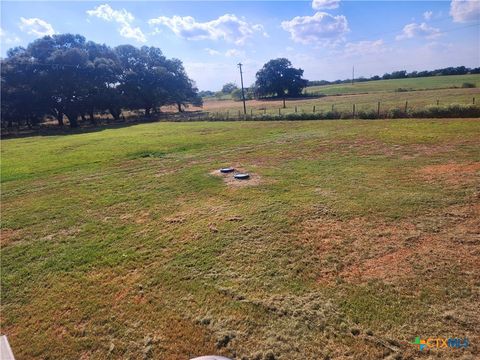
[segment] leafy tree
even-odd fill
[[[203,106],[203,99],[198,94],[198,90],[192,80],[188,76],[183,66],[182,62],[178,59],[166,60],[166,68],[170,75],[166,86],[169,94],[168,103],[177,105],[179,112],[183,112],[182,106],[187,107],[189,103],[195,106]]]
[[[79,35],[65,34],[59,35],[47,36],[36,40],[27,47],[27,52],[36,68],[36,82],[45,95],[45,99],[51,111],[57,118],[61,126],[63,123],[63,115],[65,114],[69,120],[71,128],[78,126],[77,119],[81,112],[82,104],[88,91],[84,84],[88,62],[88,54],[85,48],[85,38]]]
[[[279,58],[277,59],[271,60],[264,65],[262,69],[257,72],[255,85],[258,96],[264,96],[275,95],[279,97],[292,96],[298,96],[307,85],[308,81],[302,78],[304,70],[293,68],[291,62],[285,58]]]
[[[121,113],[122,93],[116,88],[119,84],[121,72],[121,67],[118,59],[114,51],[108,46],[95,43],[90,41],[86,45],[88,56],[90,63],[86,70],[84,84],[87,88],[87,94],[84,100],[84,109],[89,115],[91,123],[95,123],[95,112],[108,110],[117,121]]]
[[[241,89],[236,88],[238,89],[233,90],[230,95],[234,101],[238,101],[242,100],[242,93]]]
[[[126,98],[126,106],[133,109],[144,108],[146,116],[150,116],[151,110],[161,106],[160,100],[168,95],[162,85],[166,76],[166,70],[164,67],[165,59],[160,49],[144,47],[140,49],[130,45],[120,45],[114,49],[121,64],[122,72],[120,78],[119,90],[125,94]]]
[[[45,113],[48,113],[48,108],[43,100],[43,94],[33,81],[35,78],[35,67],[24,48],[16,48],[9,51],[7,60],[2,61],[1,72],[1,86],[2,90],[1,113],[1,119],[2,127],[8,127],[25,125],[31,127],[40,123]]]
[[[238,89],[237,85],[234,83],[230,82],[223,85],[221,92],[225,94],[231,94],[233,91]]]
[[[215,96],[215,92],[208,90],[203,90],[198,93],[199,96],[203,98],[206,97],[213,97]]]
[[[47,115],[53,115],[58,119],[59,125],[63,125],[64,115],[68,118],[71,127],[78,126],[78,117],[85,119],[88,114],[91,122],[95,123],[95,112],[109,111],[115,119],[119,119],[123,108],[144,109],[146,116],[163,105],[176,104],[180,112],[189,104],[202,106],[202,100],[194,83],[188,76],[181,61],[177,59],[167,59],[159,48],[151,47],[136,48],[130,45],[122,45],[113,49],[108,46],[87,41],[82,35],[63,34],[42,37],[34,41],[25,48],[20,47],[9,50],[6,58],[1,60],[2,111],[2,126],[11,126],[15,124],[31,126],[40,122]]]

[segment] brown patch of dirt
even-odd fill
[[[147,211],[142,211],[136,216],[135,221],[137,224],[141,224],[145,223],[150,220],[150,213]]]
[[[234,178],[234,173],[221,173],[220,170],[214,170],[209,174],[222,178],[225,184],[229,186],[236,187],[240,187],[255,186],[259,185],[263,183],[263,179],[257,174],[248,171],[250,178],[245,180],[239,180]],[[246,172],[239,168],[235,167],[236,172],[242,172],[240,173]]]
[[[438,180],[447,182],[454,185],[457,184],[464,184],[471,183],[478,180],[480,177],[480,162],[474,162],[465,164],[453,163],[433,165],[426,166],[420,169],[419,173],[422,178],[427,181],[436,181]]]
[[[444,272],[455,268],[467,277],[471,277],[480,270],[480,203],[450,207],[434,214],[427,215],[423,218],[408,219],[395,222],[375,221],[359,218],[345,220],[332,218],[320,214],[320,218],[307,220],[302,225],[302,231],[299,236],[299,240],[314,248],[319,262],[317,278],[320,282],[329,283],[339,278],[349,282],[358,283],[376,279],[389,283],[400,283],[402,279],[423,276],[439,271]]]
[[[2,247],[7,246],[14,242],[21,240],[20,237],[20,230],[17,230],[6,228],[0,230],[0,246]]]
[[[121,220],[128,221],[132,221],[136,223],[137,224],[143,224],[151,220],[150,213],[147,211],[142,211],[136,214],[130,213],[123,214],[120,218]]]

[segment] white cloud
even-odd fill
[[[340,0],[313,0],[312,3],[312,8],[316,10],[325,9],[335,9],[339,7]]]
[[[345,44],[345,55],[358,55],[377,54],[385,52],[387,50],[383,40],[379,39],[380,40],[366,41],[361,41],[353,43],[349,43]]]
[[[431,11],[425,11],[423,14],[424,19],[427,21],[428,21],[432,18],[433,14],[433,12]]]
[[[37,18],[28,18],[21,17],[20,20],[21,21],[19,26],[21,30],[28,34],[37,36],[42,37],[48,35],[54,35],[55,32],[51,24],[41,19]]]
[[[476,0],[452,0],[450,6],[450,14],[452,17],[454,22],[480,21],[480,1]]]
[[[245,56],[245,52],[240,50],[234,49],[230,49],[226,51],[225,54],[226,57],[243,57]]]
[[[282,28],[290,33],[292,39],[293,41],[305,44],[322,44],[334,42],[342,40],[344,35],[349,32],[348,23],[346,17],[342,15],[334,16],[324,12],[317,12],[312,16],[298,16],[288,21],[283,21],[281,24]]]
[[[265,36],[269,36],[264,31],[262,25],[256,24],[251,24],[233,14],[225,14],[214,20],[203,22],[197,22],[193,17],[189,16],[183,17],[179,16],[167,17],[163,16],[149,20],[148,22],[151,26],[162,25],[169,28],[178,36],[188,40],[215,40],[222,39],[228,42],[232,42],[238,45],[244,44],[247,39],[251,37],[256,33],[261,33]]]
[[[122,37],[133,39],[137,41],[142,43],[146,42],[146,38],[142,31],[139,27],[133,27],[132,22],[134,21],[134,17],[131,13],[124,9],[118,10],[114,10],[111,6],[107,4],[103,4],[98,6],[92,10],[88,10],[87,13],[89,16],[93,16],[109,22],[114,21],[120,25],[119,32]]]
[[[229,49],[224,53],[221,52],[217,50],[209,48],[205,48],[204,50],[210,55],[213,56],[217,56],[224,55],[224,56],[229,58],[234,57],[244,57],[245,55],[245,51],[236,49]]]
[[[221,55],[221,52],[210,48],[205,48],[205,50],[209,55],[214,56]]]
[[[423,23],[419,24],[415,23],[411,23],[404,26],[401,34],[396,37],[397,40],[407,39],[417,37],[425,37],[428,39],[432,39],[438,37],[441,33],[439,29],[430,26],[423,22]]]
[[[18,44],[21,40],[17,35],[9,33],[1,28],[0,29],[0,41],[1,43],[10,45],[13,44]]]

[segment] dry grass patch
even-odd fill
[[[2,247],[7,246],[15,242],[17,242],[21,240],[21,230],[12,229],[6,228],[2,228],[4,229],[0,229],[0,246]]]
[[[426,181],[434,182],[437,181],[444,181],[453,185],[459,185],[475,183],[480,183],[480,162],[476,162],[472,163],[453,163],[433,165],[426,166],[420,169],[419,172],[420,176]]]
[[[408,278],[425,278],[429,273],[454,269],[459,269],[470,277],[480,269],[480,205],[476,203],[466,206],[454,206],[443,211],[417,218],[393,222],[389,222],[364,218],[344,219],[337,219],[326,216],[305,221],[302,225],[298,240],[313,247],[320,262],[318,269],[318,281],[328,283],[340,280],[356,283],[361,283],[373,280],[380,280],[387,283],[399,283]]]

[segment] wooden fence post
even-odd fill
[[[439,100],[437,99],[436,104],[438,107],[439,103]]]
[[[353,104],[353,119],[355,119],[355,104]]]
[[[295,113],[297,113],[297,106],[295,106]]]
[[[377,117],[380,117],[380,102],[378,102],[377,107]]]
[[[334,104],[332,104],[332,110],[331,110],[333,113],[334,109]]]
[[[280,107],[278,111],[279,115],[281,115],[281,109]]]
[[[473,97],[472,102],[474,106],[475,103],[475,97]]]
[[[313,113],[315,113],[315,104],[313,107]]]
[[[405,111],[404,111],[406,114],[408,106],[408,101],[406,101],[405,104]]]

